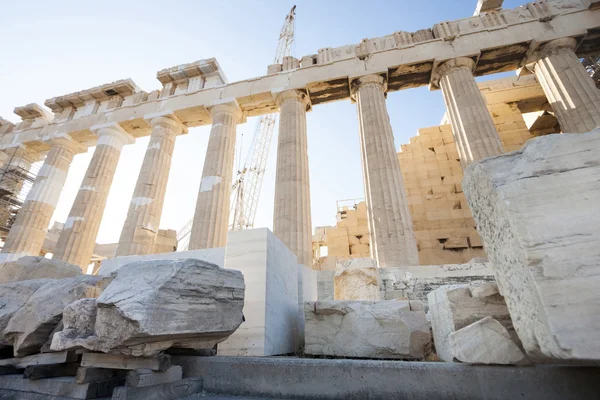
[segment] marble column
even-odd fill
[[[133,143],[134,139],[116,123],[92,127],[99,138],[94,153],[64,227],[60,235],[53,255],[53,259],[64,261],[80,267],[85,271],[90,262],[108,196],[122,149],[125,144]]]
[[[457,148],[463,168],[477,160],[504,153],[503,147],[499,135],[485,101],[474,78],[473,69],[475,65],[471,58],[461,57],[446,62],[439,66],[436,72],[439,85],[442,90]]]
[[[564,38],[552,41],[542,46],[540,53],[540,58],[534,65],[534,72],[558,120],[563,132],[570,133],[584,133],[592,130],[600,125],[600,90],[596,86],[575,53],[576,40],[572,38]]]
[[[231,188],[234,162],[236,135],[236,126],[241,120],[243,114],[236,103],[227,103],[215,106],[210,109],[213,122],[210,134],[191,232],[189,246],[189,250],[224,247],[226,243],[229,221]]]
[[[168,116],[154,117],[150,122],[153,129],[133,195],[116,252],[116,256],[137,255],[145,255],[153,253],[155,243],[159,228],[171,163],[176,137],[186,128],[178,121]]]
[[[75,155],[88,150],[66,134],[64,137],[51,139],[50,143],[51,147],[41,168],[23,204],[9,233],[2,251],[7,259],[16,259],[23,256],[38,256],[42,249],[50,221],[56,207],[68,174],[71,163]]]
[[[358,114],[361,152],[365,190],[371,245],[371,253],[380,268],[419,265],[418,252],[407,201],[400,166],[395,147],[392,129],[386,106],[386,86],[384,78],[377,75],[368,75],[352,81],[352,97],[356,101]]]
[[[280,111],[274,208],[274,233],[297,257],[299,263],[312,268],[312,234],[310,190],[306,122],[306,112],[309,107],[309,99],[305,93],[296,90],[284,91],[276,97],[276,102]]]

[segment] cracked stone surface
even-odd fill
[[[420,359],[424,358],[431,342],[429,326],[420,302],[393,301],[322,301],[305,303],[305,354],[316,355],[365,358],[404,359]],[[415,311],[411,310],[411,302]]]
[[[96,351],[117,352],[128,355],[151,356],[171,347],[199,349],[212,349],[214,345],[228,338],[242,323],[245,285],[242,272],[224,269],[197,259],[178,260],[161,260],[131,263],[122,267],[116,277],[97,300],[89,299],[72,304],[65,309],[64,330],[54,335],[51,349],[57,351],[81,347]]]
[[[53,280],[39,287],[20,309],[12,315],[3,333],[5,340],[9,340],[14,347],[14,357],[20,357],[39,352],[41,348],[48,339],[56,326],[61,322],[63,309],[73,302],[82,298],[90,298],[99,296],[103,282],[106,278],[94,276],[81,276],[57,280]]]
[[[370,258],[356,258],[354,259],[337,261],[334,279],[334,300],[350,300],[375,301],[380,299],[380,295],[379,282],[380,282],[379,271],[374,260]]]
[[[43,257],[33,256],[22,257],[15,261],[0,263],[0,284],[11,282],[31,280],[47,278],[55,279],[59,279],[83,275],[81,269],[74,265],[61,261],[48,259]]]
[[[495,272],[500,291],[504,296],[516,330],[529,357],[541,362],[552,360],[580,360],[584,362],[600,360],[600,247],[600,158],[600,127],[589,133],[548,135],[530,140],[522,150],[487,159],[468,168],[463,183],[463,188]]]
[[[455,358],[462,362],[478,364],[501,364],[506,365],[522,363],[525,359],[524,354],[513,340],[507,329],[502,324],[491,317],[486,317],[478,321],[450,334],[449,337],[450,347]]]

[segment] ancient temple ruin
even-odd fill
[[[600,94],[589,59],[600,55],[600,2],[596,0],[548,0],[528,3],[515,9],[501,9],[502,1],[479,0],[473,16],[413,32],[401,31],[300,57],[284,57],[282,64],[269,65],[266,75],[230,83],[214,57],[158,71],[161,88],[147,93],[128,78],[88,89],[15,108],[19,124],[0,118],[0,157],[3,164],[0,195],[12,200],[28,181],[32,184],[25,199],[0,202],[0,216],[9,226],[0,255],[0,373],[5,366],[11,374],[0,377],[0,390],[79,398],[144,396],[144,386],[185,384],[186,390],[160,386],[178,396],[206,391],[277,398],[432,398],[441,397],[504,398],[535,394],[547,398],[585,397],[598,391],[598,367],[580,369],[563,366],[519,369],[523,365],[550,364],[596,365],[600,357],[600,297],[596,290],[600,274],[599,206]],[[337,226],[312,228],[306,116],[315,106],[334,101],[349,101],[356,105],[365,199],[351,208],[339,208]],[[280,113],[272,232],[266,228],[228,232],[237,125],[253,116]],[[159,230],[175,142],[191,127],[212,126],[187,251],[175,251],[175,232]],[[95,242],[122,149],[145,135],[150,139],[118,243],[102,250]],[[447,111],[439,126],[422,128],[409,142],[396,147],[386,103],[387,93],[427,85],[435,95],[443,96]],[[74,156],[96,148],[64,227],[48,228]],[[389,384],[399,376],[409,381],[428,378],[430,388]],[[475,77],[516,70],[514,77],[477,83]],[[463,369],[459,363],[512,365],[504,369]],[[424,364],[388,363],[380,360],[432,361]],[[22,383],[22,369],[31,381],[44,377],[42,384]],[[350,382],[341,382],[335,371],[345,370]],[[372,360],[320,360],[322,356]],[[473,383],[488,380],[500,383],[489,387]],[[84,274],[92,261],[96,263],[92,276]],[[50,381],[62,373],[75,379]],[[37,173],[30,166],[44,160]],[[275,355],[304,355],[268,359]],[[327,257],[318,252],[327,245]],[[306,384],[295,385],[298,375]],[[52,259],[38,258],[52,252]]]

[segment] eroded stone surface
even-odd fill
[[[181,260],[162,260],[132,263],[119,269],[118,275],[95,302],[87,299],[69,306],[65,311],[65,330],[54,336],[51,348],[56,351],[80,347],[103,352],[116,351],[130,355],[149,356],[171,347],[178,347],[198,349],[212,349],[214,345],[224,340],[242,324],[242,310],[244,302],[244,282],[242,274],[238,271],[229,270],[195,259]]]
[[[428,302],[436,351],[441,360],[451,362],[455,357],[449,338],[450,334],[488,316],[492,317],[497,320],[511,332],[514,332],[511,319],[504,298],[493,288],[497,286],[491,282],[482,284],[460,285],[451,285],[443,286],[433,291],[428,294]],[[483,295],[489,293],[488,297]]]
[[[454,332],[449,335],[449,339],[450,347],[455,358],[462,362],[478,364],[517,364],[524,361],[525,357],[518,345],[514,342],[506,328],[502,324],[491,317],[486,317],[478,321]]]
[[[55,327],[61,320],[64,308],[78,299],[98,297],[102,288],[96,285],[104,281],[102,277],[90,276],[81,276],[51,281],[41,286],[11,318],[4,332],[5,340],[10,340],[14,348],[14,356],[19,357],[36,353],[47,340]]]
[[[548,135],[529,141],[523,150],[487,159],[468,168],[463,184],[464,190],[497,277],[500,292],[504,295],[518,334],[528,355],[539,361],[547,359],[600,360],[600,264],[600,165],[598,157],[600,150],[600,128],[588,133],[576,134]]]
[[[12,342],[4,337],[4,331],[10,319],[20,308],[24,306],[31,296],[41,287],[45,284],[52,281],[48,279],[39,279],[35,280],[7,283],[0,286],[0,347],[11,346]]]
[[[11,282],[48,278],[55,279],[60,279],[82,275],[82,270],[78,267],[62,261],[52,260],[42,257],[26,256],[15,261],[5,262],[0,264],[0,284]]]
[[[380,299],[379,284],[379,273],[375,261],[370,258],[356,258],[348,260],[341,260],[337,262],[334,280],[334,296],[335,300],[373,300],[375,301]]]
[[[428,322],[423,311],[411,311],[411,306],[408,301],[318,301],[320,302],[305,302],[305,328],[306,354],[366,358],[407,359],[423,359],[431,341]],[[416,303],[413,308],[419,308]]]

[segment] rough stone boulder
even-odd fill
[[[14,348],[15,358],[39,352],[41,347],[49,338],[55,327],[60,323],[63,311],[66,306],[79,299],[97,297],[101,291],[101,285],[106,278],[91,276],[80,276],[58,280],[51,280],[38,288],[18,311],[13,314],[4,331],[3,336]]]
[[[429,326],[422,305],[417,301],[334,301],[305,302],[305,354],[316,355],[367,358],[402,359],[423,359],[429,349],[431,341]],[[411,302],[414,309],[420,309],[414,312],[411,308]]]
[[[27,256],[14,261],[0,263],[0,284],[12,282],[30,280],[47,278],[54,279],[61,279],[70,277],[79,276],[83,274],[80,268],[62,261],[51,260],[43,257]]]
[[[128,264],[120,268],[116,277],[97,300],[83,300],[71,305],[65,311],[64,322],[65,330],[54,335],[51,349],[56,351],[80,347],[104,352],[117,351],[125,354],[149,356],[171,347],[199,349],[212,349],[214,345],[228,338],[242,323],[245,285],[242,272],[224,269],[197,259],[161,260]]]
[[[524,354],[511,337],[508,331],[501,323],[490,317],[486,317],[478,321],[454,332],[449,335],[449,341],[452,352],[455,358],[462,362],[476,364],[502,364],[506,365],[515,364],[526,362]]]
[[[356,258],[354,259],[337,261],[334,279],[334,300],[360,300],[364,301],[369,300],[376,301],[380,299],[380,291],[379,286],[380,280],[379,275],[379,271],[374,260],[370,258]]]
[[[436,352],[442,360],[450,362],[457,358],[449,339],[451,334],[488,316],[493,318],[503,325],[514,338],[518,342],[504,298],[500,295],[496,284],[489,282],[484,283],[475,283],[468,285],[448,285],[442,286],[428,294],[428,303]]]
[[[33,294],[46,283],[51,282],[49,279],[39,279],[35,280],[8,283],[0,285],[0,348],[5,347],[12,346],[12,341],[8,340],[4,335],[4,331],[7,326],[10,319],[18,310],[22,308]]]
[[[528,141],[523,150],[489,158],[468,167],[463,183],[463,188],[495,272],[500,290],[505,298],[517,332],[528,355],[538,361],[553,360],[579,360],[584,362],[600,360],[600,242],[600,128],[591,132],[579,134],[548,135]]]

